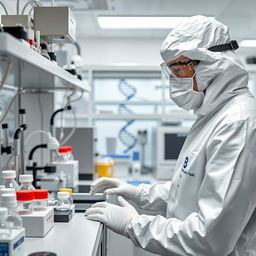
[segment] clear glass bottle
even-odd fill
[[[32,213],[33,211],[33,206],[34,192],[31,190],[20,190],[16,191],[16,193],[18,206],[17,207],[17,212],[21,215],[27,215]]]
[[[32,185],[33,179],[33,175],[27,174],[23,175],[21,175],[19,176],[19,180],[21,184],[19,188],[19,190],[35,190],[34,186]]]
[[[48,190],[40,189],[36,189],[38,190],[34,190],[34,199],[33,210],[36,211],[43,211],[47,209],[48,205]]]
[[[14,194],[2,194],[1,199],[1,207],[4,207],[8,209],[8,213],[7,222],[9,223],[9,227],[12,229],[21,229],[23,226],[21,217],[18,214],[16,210],[17,206],[16,195]]]
[[[73,202],[72,193],[73,192],[71,188],[62,188],[64,189],[59,189],[60,192],[68,192],[69,193],[69,197],[68,200],[69,200],[72,206]]]
[[[58,192],[58,194],[57,199],[58,197],[57,203],[56,210],[61,211],[66,211],[70,210],[71,206],[71,204],[69,200],[69,192]]]
[[[4,181],[3,185],[7,188],[15,188],[13,189],[18,190],[19,186],[15,179],[16,177],[16,171],[14,170],[6,170],[2,171],[2,177]]]
[[[0,239],[5,239],[10,237],[11,235],[11,230],[7,221],[8,213],[8,209],[3,207],[0,207]]]

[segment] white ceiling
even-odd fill
[[[77,34],[79,38],[97,38],[101,37],[112,38],[163,38],[168,32],[168,30],[106,30],[100,29],[97,23],[97,15],[132,15],[177,16],[189,16],[199,14],[213,16],[217,19],[228,25],[230,28],[231,38],[239,40],[249,38],[256,38],[256,17],[255,13],[256,7],[256,0],[179,0],[181,1],[173,0],[55,0],[55,5],[69,5],[73,10],[73,12],[77,20]],[[16,0],[4,0],[11,8],[15,9],[16,4]],[[50,4],[50,0],[40,0],[47,5]],[[104,10],[95,10],[100,7],[108,7]]]
[[[150,38],[163,38],[168,32],[168,30],[104,30],[100,29],[97,23],[97,15],[145,15],[168,16],[188,16],[200,14],[205,15],[212,16],[226,24],[230,27],[230,31],[232,38],[240,40],[246,38],[256,38],[256,17],[255,13],[256,7],[256,0],[185,0],[178,1],[176,0],[107,0],[109,8],[109,10],[97,11],[88,10],[74,11],[74,13],[77,19],[77,34],[81,37],[123,37]],[[79,0],[84,2],[87,0]]]

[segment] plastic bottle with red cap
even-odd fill
[[[40,189],[36,189],[38,190],[34,190],[34,199],[33,210],[36,211],[43,211],[47,209],[48,205],[48,190]]]
[[[70,146],[66,146],[64,147],[60,147],[58,150],[58,156],[57,160],[60,161],[66,161],[73,160],[72,147]]]
[[[27,215],[32,213],[33,212],[33,208],[34,192],[31,190],[19,190],[17,191],[16,192],[17,201],[18,205],[17,208],[17,212],[21,215]]]

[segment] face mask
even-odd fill
[[[183,78],[176,80],[178,79],[169,78],[170,84],[169,88],[170,90],[170,98],[180,107],[186,110],[194,110],[200,107],[203,101],[204,97],[204,93],[193,90],[193,77],[189,78]]]

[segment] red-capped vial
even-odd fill
[[[67,161],[68,159],[67,151],[68,153],[67,147],[60,147],[58,150],[58,155],[57,160],[63,162]]]
[[[17,202],[18,204],[17,208],[17,212],[21,215],[27,215],[32,213],[33,211],[33,205],[34,195],[34,191],[30,190],[20,190],[16,191]]]
[[[33,210],[36,211],[43,211],[47,209],[48,205],[48,199],[49,195],[48,194],[48,190],[40,189],[38,189],[33,191],[34,193],[34,199]]]

